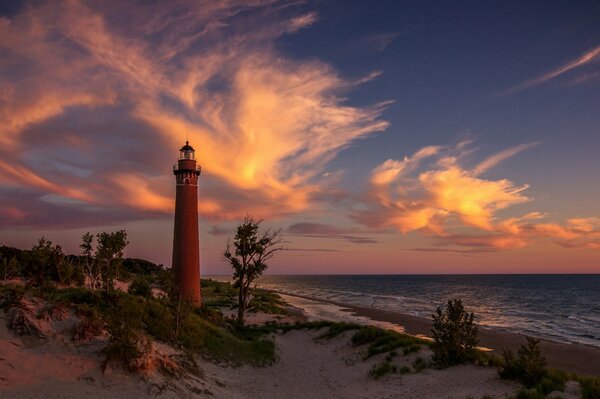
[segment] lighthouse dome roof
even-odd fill
[[[193,147],[189,145],[189,143],[187,140],[186,143],[180,150],[181,151],[195,151]]]

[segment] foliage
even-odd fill
[[[144,352],[148,350],[149,341],[145,339],[142,333],[143,326],[142,319],[144,311],[141,301],[134,297],[126,296],[122,296],[118,300],[116,304],[107,315],[107,327],[109,334],[109,341],[107,346],[104,350],[106,357],[104,367],[109,362],[116,361],[124,365],[127,370],[134,371],[134,363]]]
[[[18,276],[21,271],[21,266],[16,257],[4,257],[0,256],[0,281],[5,283],[12,278]]]
[[[431,346],[433,353],[432,360],[437,367],[447,367],[458,364],[464,363],[473,359],[478,341],[477,337],[478,331],[477,327],[474,323],[474,314],[465,312],[461,299],[449,300],[445,308],[439,307],[433,317],[433,328],[432,332],[434,341]]]
[[[0,310],[4,309],[5,310],[15,306],[19,304],[24,295],[25,288],[20,286],[4,285],[6,286],[0,286]]]
[[[372,378],[378,379],[389,373],[396,373],[398,370],[396,366],[391,364],[389,361],[385,361],[379,364],[375,364],[369,372],[369,376],[374,377]]]
[[[102,264],[101,273],[104,287],[108,293],[113,287],[113,278],[119,278],[120,263],[122,263],[123,251],[128,244],[126,230],[120,230],[112,233],[102,232],[97,234],[97,246],[95,256],[96,260]]]
[[[152,262],[143,259],[133,258],[125,258],[122,263],[121,277],[125,277],[126,273],[128,275],[145,276],[152,282],[156,281],[158,275],[165,270],[164,266],[161,264],[158,265]]]
[[[47,285],[49,281],[59,282],[62,284],[70,284],[77,273],[77,267],[74,263],[76,257],[68,256],[63,252],[61,245],[52,245],[52,242],[44,237],[41,237],[31,251],[31,257],[29,263],[26,268],[28,276],[37,284],[42,286]]]
[[[526,389],[524,388],[519,390],[516,396],[516,399],[545,399],[546,395],[539,391],[535,389]]]
[[[528,388],[530,388],[540,383],[547,374],[546,364],[546,360],[539,347],[539,340],[526,336],[527,344],[521,346],[516,355],[510,350],[506,348],[503,352],[503,356],[504,364],[499,371],[500,377],[504,379],[518,380]]]
[[[229,262],[233,269],[233,273],[234,287],[238,289],[238,314],[237,321],[239,326],[243,326],[245,310],[247,309],[255,287],[252,286],[255,280],[262,275],[267,266],[267,261],[271,259],[277,251],[283,249],[281,246],[282,240],[280,236],[280,230],[274,231],[270,229],[259,235],[259,229],[261,221],[256,221],[250,217],[246,217],[243,223],[237,227],[236,234],[233,241],[233,248],[228,242],[224,255],[225,260]]]
[[[423,358],[422,357],[418,357],[414,360],[413,365],[413,367],[416,372],[419,372],[423,370],[428,367],[429,367],[429,363]]]
[[[600,377],[579,377],[577,379],[581,385],[581,393],[583,399],[600,399]]]
[[[148,298],[152,296],[152,289],[150,283],[143,275],[134,279],[129,286],[128,291],[131,294],[136,295]]]
[[[365,357],[369,358],[378,354],[392,351],[399,348],[414,348],[413,351],[417,351],[421,345],[428,345],[427,341],[413,336],[372,326],[361,327],[352,337],[352,344],[356,346],[370,344]]]

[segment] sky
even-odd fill
[[[600,23],[600,3],[593,1],[287,1],[265,0],[195,1],[13,1],[0,3],[0,244],[29,249],[42,235],[76,254],[82,233],[126,229],[130,243],[125,255],[171,265],[175,184],[172,167],[187,136],[202,167],[199,190],[201,273],[229,274],[221,255],[237,224],[247,215],[263,220],[262,227],[281,230],[286,246],[270,264],[270,274],[507,273],[600,273]]]

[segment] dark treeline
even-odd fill
[[[128,244],[127,235],[124,230],[108,233],[104,232],[94,235],[87,233],[83,235],[79,254],[67,254],[60,245],[54,243],[42,236],[31,249],[21,249],[4,245],[0,246],[0,282],[6,282],[15,278],[22,278],[34,285],[60,284],[65,285],[85,286],[93,290],[102,289],[108,290],[112,288],[114,279],[134,280],[143,278],[151,282],[157,281],[166,270],[162,264],[157,264],[143,259],[123,257],[123,251]]]

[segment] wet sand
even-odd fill
[[[549,366],[583,375],[591,375],[596,376],[600,375],[600,348],[582,344],[564,343],[541,339],[540,345],[543,353],[548,362]],[[366,307],[355,306],[296,295],[286,294],[284,295],[338,306],[344,311],[356,316],[369,319],[378,322],[390,323],[402,327],[406,333],[414,335],[422,335],[431,336],[432,323],[430,319],[423,318],[391,311],[382,310]],[[509,348],[515,351],[526,342],[525,335],[501,330],[479,327],[479,345],[493,350],[493,353],[501,354],[503,348]]]

